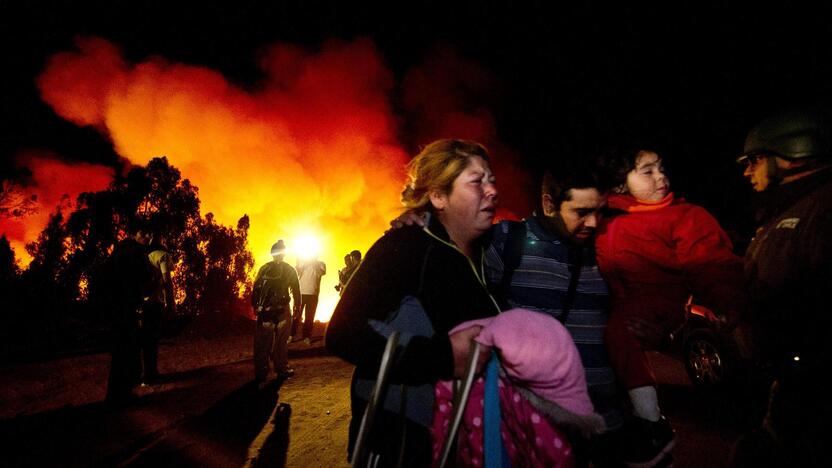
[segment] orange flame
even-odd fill
[[[69,163],[61,161],[53,154],[42,152],[30,152],[17,155],[15,162],[18,166],[28,168],[32,174],[31,180],[24,186],[14,187],[19,190],[24,198],[31,199],[34,194],[34,213],[21,217],[0,218],[0,231],[6,235],[15,253],[17,259],[24,265],[32,260],[25,250],[25,244],[36,240],[42,229],[46,226],[50,216],[58,208],[71,210],[77,197],[83,192],[92,192],[105,189],[112,180],[114,173],[112,168],[103,166],[83,163]]]
[[[356,248],[365,252],[400,211],[398,198],[404,178],[403,167],[408,157],[397,139],[396,119],[388,99],[394,85],[393,75],[384,65],[372,41],[326,42],[316,54],[291,45],[273,45],[261,55],[261,66],[266,76],[255,89],[244,89],[227,81],[221,74],[210,69],[171,62],[157,57],[135,65],[125,62],[116,46],[100,38],[82,38],[77,41],[78,50],[54,55],[37,81],[43,98],[62,117],[77,124],[94,126],[111,139],[117,152],[136,164],[145,164],[153,157],[163,155],[200,189],[203,213],[212,211],[219,222],[233,226],[241,215],[248,214],[251,220],[249,239],[258,266],[270,259],[269,248],[279,238],[285,239],[291,252],[292,244],[304,236],[316,235],[321,243],[320,257],[329,268],[322,284],[318,318],[326,322],[337,299],[334,287],[344,254]],[[421,144],[443,135],[475,138],[488,144],[494,140],[493,121],[482,109],[471,115],[458,112],[452,102],[434,112],[449,113],[440,126],[417,132]],[[445,134],[463,129],[462,134]]]

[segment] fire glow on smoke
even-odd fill
[[[390,106],[390,96],[395,85],[392,73],[385,67],[372,41],[326,42],[314,53],[286,44],[273,45],[261,54],[260,62],[265,78],[253,89],[245,89],[228,82],[220,73],[203,67],[174,63],[158,57],[134,64],[126,62],[117,46],[100,38],[80,38],[75,51],[53,54],[37,81],[42,97],[61,117],[80,126],[92,126],[112,141],[116,152],[135,164],[144,165],[152,158],[163,155],[199,188],[202,213],[213,212],[218,222],[233,226],[244,213],[252,219],[249,240],[258,267],[270,259],[270,246],[278,239],[285,239],[289,252],[287,261],[294,263],[293,245],[313,236],[319,244],[319,256],[327,265],[328,274],[323,278],[318,318],[327,321],[336,301],[337,270],[343,267],[343,256],[354,248],[365,252],[401,210],[398,200],[404,178],[403,167],[409,157],[397,138],[397,118]],[[469,114],[454,109],[455,102],[436,95],[441,86],[428,86],[431,64],[407,77],[404,103],[421,115],[423,121],[413,126],[421,145],[440,137],[473,138],[483,142],[501,156],[511,152],[495,142],[492,118],[484,112]],[[9,235],[15,246],[34,240],[45,222],[30,220],[26,232]],[[510,157],[494,168],[500,178],[499,166],[512,167]],[[511,172],[512,184],[524,182]],[[105,188],[101,186],[81,187],[79,191]]]

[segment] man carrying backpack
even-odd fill
[[[256,277],[252,293],[252,304],[257,320],[254,341],[254,353],[255,381],[264,382],[269,373],[269,360],[272,361],[278,379],[286,379],[295,373],[288,365],[288,354],[287,343],[293,314],[289,304],[291,294],[295,312],[299,309],[301,302],[298,276],[294,268],[283,261],[286,249],[284,241],[279,239],[272,247],[271,252],[273,260],[260,268]]]

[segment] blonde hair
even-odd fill
[[[407,182],[401,196],[401,201],[406,210],[421,212],[431,210],[430,193],[436,191],[448,195],[450,194],[455,180],[467,166],[471,158],[480,157],[487,161],[489,158],[487,150],[482,144],[470,140],[452,139],[441,139],[433,142],[424,147],[421,152],[410,161],[406,167],[408,175]]]

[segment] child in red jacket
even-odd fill
[[[655,379],[641,343],[633,331],[638,324],[646,323],[669,334],[681,327],[685,320],[684,307],[691,293],[728,316],[727,322],[734,324],[743,306],[741,259],[733,254],[731,242],[716,220],[704,209],[674,196],[659,155],[648,149],[614,155],[606,162],[613,171],[614,192],[607,203],[614,214],[602,224],[596,243],[598,264],[611,292],[612,303],[605,339],[613,369],[628,391],[634,414],[633,424],[641,435],[633,442],[640,445],[628,460],[639,466],[652,466],[662,461],[674,446],[674,434],[669,424],[662,416],[658,404]]]

